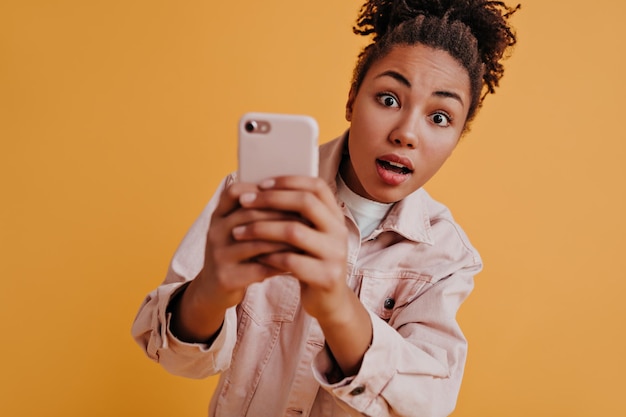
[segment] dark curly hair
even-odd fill
[[[504,68],[500,61],[516,42],[516,36],[513,30],[508,24],[508,18],[521,6],[509,7],[500,1],[470,0],[369,0],[361,8],[353,31],[359,35],[373,35],[372,42],[364,48],[358,57],[351,86],[354,94],[358,91],[367,72],[373,63],[387,55],[394,46],[419,44],[446,51],[467,70],[470,78],[471,98],[466,124],[472,120],[487,94],[494,93],[504,72]]]

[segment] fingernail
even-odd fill
[[[233,237],[238,238],[242,236],[245,230],[245,226],[238,226],[234,228],[233,229],[232,231]]]
[[[240,196],[239,200],[241,204],[245,204],[253,202],[256,198],[256,193],[245,193]]]
[[[259,182],[259,187],[264,189],[271,188],[275,185],[275,180],[273,179],[265,179],[267,180],[263,180],[260,184]]]

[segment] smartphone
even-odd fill
[[[246,113],[240,119],[238,129],[238,173],[239,181],[244,182],[258,183],[268,178],[291,175],[318,176],[318,149],[317,145],[319,128],[315,119],[305,115],[297,115],[266,113]]]

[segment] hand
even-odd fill
[[[336,202],[334,195],[324,181],[318,178],[290,176],[277,178],[261,183],[258,190],[247,190],[240,194],[239,202],[241,206],[251,211],[294,213],[301,218],[257,218],[252,221],[242,222],[233,230],[233,235],[238,242],[261,242],[279,244],[292,250],[267,250],[264,254],[256,256],[257,263],[272,271],[288,271],[301,282],[301,298],[304,309],[321,322],[342,319],[346,299],[353,294],[346,284],[347,231],[343,214]]]
[[[204,267],[196,280],[199,286],[205,287],[203,293],[207,302],[228,307],[238,304],[243,297],[246,287],[252,283],[261,281],[269,277],[286,271],[258,262],[254,262],[255,258],[270,253],[292,249],[289,245],[283,243],[264,240],[247,240],[243,241],[234,239],[233,230],[261,221],[284,221],[296,219],[294,215],[278,211],[244,208],[238,203],[242,195],[258,192],[257,185],[245,183],[235,183],[225,189],[213,214],[207,236],[205,252]]]
[[[300,281],[302,306],[309,314],[317,319],[324,333],[328,347],[344,375],[355,375],[360,368],[363,357],[372,340],[372,328],[369,314],[346,282],[348,232],[345,223],[344,216],[327,184],[318,178],[300,177],[281,177],[261,184],[258,191],[251,190],[241,194],[239,200],[243,208],[289,212],[299,215],[299,219],[262,219],[237,226],[232,232],[235,239],[242,242],[251,241],[277,242],[294,249],[270,252],[256,257],[257,262],[275,270],[289,271]]]
[[[242,194],[258,191],[257,185],[236,182],[224,190],[213,213],[207,235],[204,264],[200,273],[186,288],[182,294],[172,301],[170,308],[172,315],[171,330],[181,339],[190,342],[207,342],[220,329],[226,309],[239,303],[242,299],[249,284],[261,281],[268,277],[285,272],[270,265],[252,261],[257,257],[274,252],[294,249],[280,242],[252,240],[240,241],[233,239],[232,230],[255,222],[288,220],[295,219],[294,215],[277,211],[241,208],[239,201]]]

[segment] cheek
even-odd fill
[[[425,152],[435,157],[448,156],[453,152],[457,145],[460,137],[460,132],[456,129],[451,127],[445,128],[429,126],[426,131],[428,135],[422,143],[424,147]]]
[[[455,148],[446,148],[440,150],[433,155],[433,159],[437,170],[443,165],[444,165],[447,160],[451,155],[454,149]]]
[[[432,170],[438,170],[446,161],[450,157],[454,150],[456,146],[455,144],[442,144],[440,143],[435,145],[422,148],[421,158],[425,165],[427,166]]]

